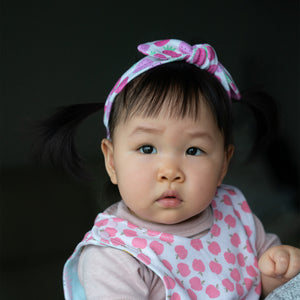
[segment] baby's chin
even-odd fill
[[[169,210],[155,216],[151,216],[147,215],[143,216],[129,209],[130,213],[136,217],[144,221],[157,224],[166,225],[177,225],[184,222],[191,220],[198,217],[201,213],[197,213],[192,215],[185,216],[181,216],[180,213]]]

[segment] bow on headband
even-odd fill
[[[192,46],[183,41],[174,39],[170,39],[166,40],[160,40],[139,45],[138,50],[147,56],[139,61],[123,74],[121,78],[119,79],[110,93],[106,101],[104,111],[104,124],[107,129],[107,135],[109,138],[109,132],[108,123],[112,104],[116,95],[120,93],[127,83],[142,73],[159,65],[176,61],[184,60],[188,63],[192,64],[214,75],[220,82],[228,94],[229,98],[233,98],[239,100],[241,97],[239,92],[230,74],[218,60],[215,50],[208,44],[197,44]]]

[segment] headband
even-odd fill
[[[147,56],[140,60],[124,73],[114,86],[107,98],[104,109],[104,124],[107,130],[107,137],[110,137],[108,124],[112,105],[116,95],[120,93],[126,85],[130,81],[141,74],[157,66],[167,63],[183,60],[200,68],[214,75],[220,82],[228,94],[229,98],[239,100],[241,97],[239,92],[230,74],[218,60],[217,55],[213,47],[208,44],[197,44],[192,46],[183,41],[174,39],[169,39],[167,40],[160,40],[139,45],[137,50]]]

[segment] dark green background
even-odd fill
[[[5,1],[2,5],[2,62],[3,78],[1,104],[1,227],[1,274],[0,299],[63,299],[61,281],[61,275],[63,264],[85,232],[89,229],[98,211],[106,207],[111,201],[102,197],[103,185],[106,179],[100,149],[100,142],[104,134],[101,114],[90,117],[81,127],[77,135],[78,148],[95,180],[87,183],[81,183],[47,166],[38,166],[31,158],[32,135],[29,129],[31,122],[47,116],[55,107],[76,103],[103,101],[118,78],[135,60],[139,43],[166,38],[179,38],[187,41],[211,43],[215,48],[222,63],[228,68],[240,89],[261,84],[278,102],[282,118],[280,139],[267,152],[250,164],[245,164],[243,160],[249,151],[251,143],[250,116],[239,115],[236,127],[237,154],[226,182],[236,185],[244,191],[253,210],[263,221],[267,230],[277,232],[284,242],[299,246],[299,161],[299,2],[294,0],[278,1],[216,1],[172,1],[69,1]]]

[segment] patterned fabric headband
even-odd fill
[[[229,73],[218,60],[215,50],[208,44],[199,44],[192,46],[183,41],[174,39],[169,39],[145,43],[138,46],[138,50],[147,56],[136,63],[121,76],[108,96],[105,104],[104,113],[104,124],[107,130],[107,137],[110,137],[108,124],[112,105],[116,95],[120,93],[127,83],[144,72],[157,66],[167,63],[184,60],[188,63],[192,64],[214,75],[221,83],[224,88],[227,92],[229,97],[238,100],[241,98],[240,94],[230,74]]]

